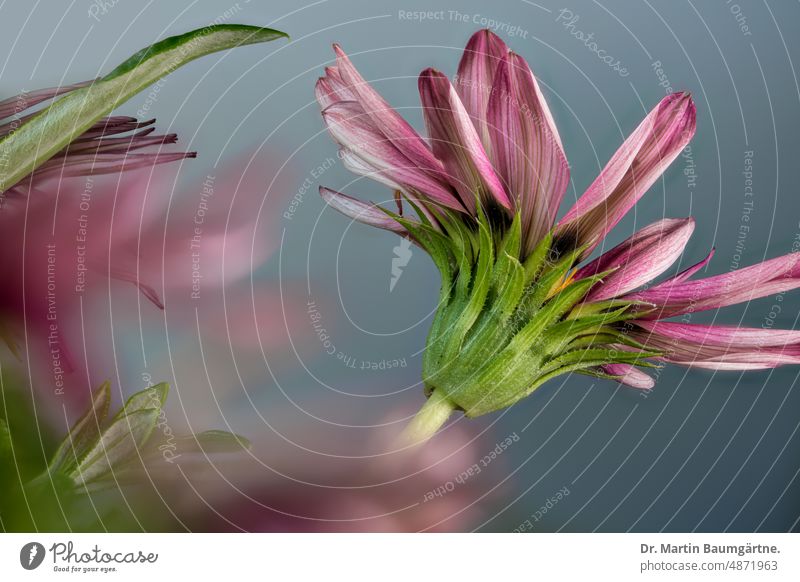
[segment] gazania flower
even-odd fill
[[[355,220],[409,237],[429,253],[442,274],[440,302],[427,342],[423,370],[428,401],[408,429],[412,440],[428,439],[456,408],[472,417],[510,406],[555,376],[573,371],[613,379],[637,388],[650,388],[654,381],[642,370],[660,361],[713,369],[753,369],[800,363],[800,332],[737,328],[660,321],[669,317],[743,302],[800,286],[800,269],[796,255],[789,255],[735,272],[699,280],[691,279],[712,257],[659,284],[639,290],[668,269],[681,254],[695,226],[691,218],[656,221],[587,265],[580,265],[685,147],[695,132],[695,107],[688,93],[673,93],[662,100],[642,121],[566,215],[557,221],[556,214],[569,181],[569,171],[557,128],[535,78],[524,59],[513,52],[493,33],[482,29],[469,40],[453,83],[437,70],[427,69],[419,76],[419,88],[429,140],[425,140],[364,81],[340,47],[335,46],[337,61],[318,82],[316,90],[324,120],[351,171],[379,180],[396,190],[399,214],[325,188],[320,193],[330,205]],[[403,214],[404,201],[416,211],[417,219]]]

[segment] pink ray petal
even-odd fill
[[[668,280],[649,289],[626,295],[626,299],[646,301],[657,306],[655,311],[644,316],[645,319],[662,319],[691,312],[713,309],[744,302],[800,287],[800,253],[792,253],[731,272],[696,280]]]
[[[434,202],[461,211],[465,210],[448,187],[415,165],[396,148],[393,143],[376,129],[371,119],[357,102],[345,101],[332,104],[321,113],[332,136],[351,156],[351,163],[355,157],[363,160],[364,164],[352,163],[353,167],[363,166],[375,170],[405,191],[410,192],[414,191],[423,193]]]
[[[372,120],[376,128],[392,142],[412,163],[429,172],[435,177],[443,178],[442,165],[433,154],[428,146],[411,126],[363,79],[344,52],[338,45],[333,45],[337,56],[337,70],[348,91],[352,92],[359,103]]]
[[[494,84],[495,73],[499,64],[508,52],[508,47],[497,35],[487,29],[482,29],[472,35],[465,48],[459,65],[457,74],[453,81],[459,96],[466,110],[470,116],[486,151],[490,152],[491,146],[486,117],[490,95]]]
[[[645,390],[653,389],[655,382],[652,377],[635,367],[629,364],[609,364],[600,367],[604,373],[615,377],[615,379],[621,383],[634,388]]]
[[[523,231],[523,245],[526,251],[531,251],[546,233],[551,230],[560,204],[569,182],[569,168],[551,115],[534,77],[525,60],[512,52],[502,59],[497,71],[494,86],[488,105],[487,117],[491,142],[492,159],[517,209],[521,212]]]
[[[344,194],[325,187],[319,187],[320,194],[326,203],[336,210],[348,217],[359,222],[396,233],[404,236],[408,236],[406,229],[378,208],[375,204],[367,203],[361,201]]]
[[[616,268],[617,270],[607,276],[593,288],[587,297],[586,301],[598,301],[615,297],[633,290],[649,282],[669,268],[681,255],[694,229],[695,224],[693,218],[665,219],[644,227],[625,241],[599,257],[581,269],[576,274],[576,278],[583,278]]]
[[[419,76],[419,89],[423,106],[423,110],[434,153],[442,162],[446,170],[451,175],[450,181],[460,194],[462,203],[472,211],[475,206],[475,199],[478,194],[485,201],[493,201],[511,210],[512,205],[504,190],[502,183],[495,172],[481,143],[476,130],[457,94],[447,78],[441,73],[432,69],[427,69]]]
[[[576,203],[559,222],[559,231],[564,238],[574,241],[576,246],[595,240],[595,246],[635,204],[679,154],[694,134],[696,121],[695,107],[688,93],[674,93],[664,99],[654,108],[614,155],[597,178]],[[593,245],[586,253],[592,251]]]

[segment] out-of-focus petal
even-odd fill
[[[196,157],[197,152],[175,152],[173,153],[136,154],[115,153],[85,154],[55,158],[50,160],[36,170],[34,174],[25,180],[41,181],[52,178],[61,178],[119,173]]]
[[[476,130],[456,92],[446,76],[432,69],[427,69],[419,76],[419,88],[426,123],[431,140],[434,153],[442,162],[450,177],[450,181],[459,193],[463,204],[472,211],[475,207],[475,198],[477,193],[483,201],[492,201],[508,209],[513,207],[505,192],[501,181],[495,172],[481,143]]]
[[[558,209],[569,182],[569,168],[550,113],[533,75],[525,60],[510,52],[501,62],[497,70],[494,86],[488,106],[487,118],[491,144],[492,160],[515,206],[521,213],[523,229],[523,248],[530,252],[546,233],[552,229]]]
[[[559,223],[558,235],[578,246],[594,240],[594,245],[586,250],[587,255],[637,202],[689,142],[695,131],[696,115],[695,107],[688,93],[675,93],[666,97],[648,115],[614,155],[597,178]]]
[[[639,300],[654,304],[657,308],[653,312],[646,315],[644,319],[661,319],[686,313],[718,308],[748,301],[800,287],[800,253],[792,253],[735,271],[697,280],[668,280],[649,289],[626,295],[626,299]]]
[[[491,94],[497,68],[501,61],[508,52],[508,47],[497,35],[487,29],[482,29],[472,35],[466,46],[462,56],[454,82],[458,94],[465,108],[473,122],[486,151],[490,151],[491,145],[486,117],[489,99]]]
[[[599,257],[578,271],[576,275],[577,280],[616,268],[617,270],[608,275],[591,290],[586,299],[588,301],[597,301],[615,297],[633,290],[649,282],[669,268],[681,255],[694,229],[695,222],[691,217],[683,219],[665,219],[644,227],[625,241]]]
[[[365,224],[400,234],[404,236],[408,235],[406,229],[373,204],[363,202],[344,194],[324,187],[320,187],[319,192],[325,202],[336,210],[352,219]]]

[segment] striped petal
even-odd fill
[[[626,299],[639,300],[654,304],[657,308],[654,312],[647,314],[644,319],[661,319],[686,313],[719,308],[787,291],[800,287],[800,253],[791,253],[739,270],[698,280],[675,279],[666,281],[649,289],[626,295]]]
[[[679,274],[667,281],[675,283],[687,280],[704,268],[709,264],[715,253],[715,249],[713,247],[708,255],[701,261],[679,273]]]
[[[586,252],[590,252],[636,203],[684,148],[694,134],[696,117],[695,107],[688,93],[675,93],[668,96],[651,112],[617,151],[597,178],[577,202],[559,222],[559,236],[576,247],[591,241],[596,241]]]
[[[427,69],[419,76],[419,87],[424,115],[434,154],[441,160],[452,184],[460,194],[461,201],[470,211],[474,211],[476,195],[485,202],[495,203],[511,209],[512,205],[504,190],[502,183],[495,172],[481,143],[475,128],[456,92],[446,76],[432,69]]]
[[[695,224],[693,218],[683,219],[664,219],[641,229],[628,239],[579,270],[576,275],[577,279],[588,277],[613,269],[617,269],[593,287],[587,297],[586,301],[598,301],[615,297],[633,290],[649,282],[669,268],[681,255],[694,229]]]
[[[320,187],[319,192],[325,202],[333,208],[348,217],[356,221],[375,227],[390,231],[404,236],[408,236],[407,230],[390,217],[374,204],[366,203],[339,192],[324,187]]]
[[[766,329],[669,322],[637,321],[636,327],[631,333],[632,337],[652,348],[665,351],[664,361],[682,365],[719,370],[739,370],[772,368],[782,365],[800,363],[800,331],[775,329]]]
[[[472,35],[465,48],[454,81],[457,92],[476,129],[485,149],[488,153],[491,147],[486,115],[490,96],[494,82],[497,67],[508,52],[508,47],[497,35],[487,29],[482,29]]]
[[[569,168],[553,120],[533,74],[524,59],[513,53],[508,53],[499,65],[488,107],[487,117],[494,165],[522,218],[523,234],[523,248],[529,253],[552,227],[560,204],[569,182]]]
[[[322,112],[323,118],[333,138],[347,153],[347,161],[351,169],[363,175],[379,178],[372,174],[372,170],[405,192],[421,192],[433,202],[461,211],[465,210],[448,187],[414,164],[399,151],[390,140],[377,130],[371,119],[359,104],[353,101],[345,101],[332,104]],[[370,173],[359,170],[365,167]]]
[[[622,384],[635,388],[645,390],[653,389],[655,382],[652,377],[635,367],[629,364],[609,364],[599,367],[603,373],[613,377]]]
[[[351,92],[364,110],[370,117],[376,128],[388,139],[414,164],[440,178],[443,176],[441,163],[436,159],[428,146],[411,126],[363,79],[344,52],[338,45],[333,45],[337,56],[337,71],[340,76],[343,85],[342,89],[337,88],[335,77],[331,78],[334,88],[340,92],[344,90]]]

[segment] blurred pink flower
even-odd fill
[[[255,442],[253,458],[226,469],[218,465],[202,474],[164,466],[166,479],[160,481],[159,493],[185,527],[199,531],[316,532],[382,532],[463,531],[477,525],[493,495],[498,491],[497,482],[506,476],[502,457],[480,466],[480,459],[496,445],[489,436],[475,437],[461,426],[454,425],[443,431],[425,447],[397,449],[399,426],[395,423],[370,429],[358,429],[360,437],[341,443],[341,435],[328,426],[322,430],[318,424],[297,430],[316,444],[293,447],[280,442]],[[332,437],[337,440],[337,448],[348,454],[326,454]]]
[[[4,198],[0,216],[3,241],[0,262],[9,273],[17,273],[0,292],[0,315],[7,343],[14,349],[22,342],[34,360],[30,371],[59,394],[66,393],[80,401],[88,395],[90,389],[113,373],[113,335],[121,323],[133,326],[131,314],[140,318],[159,307],[175,324],[196,327],[195,316],[214,319],[217,333],[223,333],[219,323],[222,288],[243,280],[268,259],[277,245],[279,212],[273,207],[284,200],[286,181],[274,180],[275,168],[266,154],[237,157],[188,188],[175,192],[176,177],[174,171],[143,171],[116,179],[88,177],[83,180],[48,180],[36,183],[36,191],[25,196],[13,195]],[[135,308],[135,294],[126,299],[123,308],[114,299],[125,291],[110,283],[110,279],[134,285],[148,301]],[[252,338],[252,329],[243,324],[231,326],[232,337]],[[237,308],[254,302],[240,299]],[[258,308],[273,309],[261,300]]]

